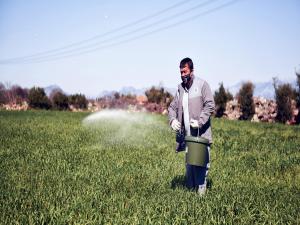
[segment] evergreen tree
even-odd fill
[[[298,113],[296,117],[296,124],[300,124],[300,65],[297,71],[296,69],[297,82],[296,97],[296,104],[298,111]]]
[[[255,112],[255,108],[253,100],[253,96],[254,86],[250,81],[245,83],[244,83],[240,89],[238,95],[238,100],[242,114],[240,117],[241,120],[250,120],[254,114]]]
[[[69,101],[68,96],[60,92],[56,92],[53,96],[53,98],[52,99],[54,108],[58,109],[59,110],[67,110],[69,106]]]
[[[275,97],[277,106],[277,110],[276,121],[283,123],[287,122],[287,121],[292,119],[292,100],[294,93],[293,89],[291,85],[287,83],[279,85],[277,85],[277,83],[275,79],[274,78],[274,83],[273,83],[275,91]]]
[[[214,98],[214,99],[216,106],[216,117],[222,117],[226,109],[226,104],[228,100],[228,94],[227,94],[223,85],[223,83],[220,83],[220,87],[219,87],[218,91],[215,91]]]
[[[28,98],[29,104],[29,106],[32,108],[46,109],[50,109],[52,106],[50,101],[46,95],[44,89],[39,87],[34,87],[29,90]]]
[[[75,95],[70,95],[69,98],[69,104],[73,105],[75,108],[86,109],[87,107],[87,103],[88,103],[86,98],[85,95],[81,94],[73,94]]]

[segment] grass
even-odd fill
[[[209,174],[209,189],[205,197],[201,198],[194,192],[188,191],[184,186],[184,153],[175,154],[175,137],[168,126],[166,117],[155,115],[139,115],[137,122],[113,121],[107,120],[85,125],[81,121],[89,114],[80,113],[45,111],[9,112],[0,110],[0,223],[5,224],[300,224],[300,127],[275,124],[259,124],[247,122],[213,119],[213,128],[214,144],[211,151],[211,168]]]

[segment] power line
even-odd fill
[[[218,11],[224,8],[234,4],[239,1],[242,1],[240,0],[233,0],[216,7],[203,12],[192,16],[174,23],[159,28],[142,34],[137,36],[107,45],[100,47],[94,48],[87,50],[75,53],[62,56],[58,57],[53,57],[53,58],[28,61],[18,62],[21,63],[26,63],[24,64],[31,63],[36,63],[47,62],[65,58],[73,57],[74,56],[86,54],[92,52],[117,46],[126,43],[151,35],[155,33],[169,29],[179,25],[190,21],[198,18],[205,15],[210,14],[216,11]],[[2,64],[1,61],[0,64]],[[10,63],[5,63],[8,64]]]
[[[183,5],[193,0],[184,0],[177,3],[159,11],[147,16],[141,18],[137,20],[109,31],[102,34],[96,35],[90,38],[76,42],[57,48],[41,52],[35,53],[30,55],[18,57],[7,59],[0,60],[0,63],[5,62],[17,60],[21,60],[43,55],[56,52],[62,51],[62,50],[71,48],[75,46],[79,46],[92,41],[103,37],[108,36],[111,34],[116,33],[127,28],[134,26],[143,22],[149,20],[167,12],[173,9]]]
[[[111,38],[100,41],[96,42],[98,43],[90,44],[85,46],[74,48],[70,50],[64,50],[66,51],[50,54],[45,55],[47,56],[33,57],[27,58],[20,60],[11,60],[12,62],[25,61],[40,60],[54,57],[58,56],[62,56],[67,54],[70,53],[75,53],[80,50],[87,50],[87,49],[96,47],[102,44],[112,42],[115,40],[126,37],[139,32],[161,24],[171,20],[173,20],[179,17],[181,17],[185,14],[189,13],[195,10],[206,6],[218,0],[207,0],[207,1],[200,4],[194,6],[185,10],[167,17],[145,26],[143,26],[132,31],[126,32],[126,33],[111,37]]]
[[[100,47],[95,48],[83,51],[76,53],[70,54],[63,56],[46,59],[39,59],[31,61],[19,62],[22,63],[35,63],[53,61],[59,59],[61,59],[75,56],[85,54],[99,50],[108,48],[116,46],[133,41],[152,34],[174,27],[181,24],[195,19],[199,17],[219,10],[223,8],[231,5],[241,0],[233,0],[212,9],[205,11],[201,13],[175,23],[165,26],[149,32],[144,33],[144,34],[133,37],[125,40]]]

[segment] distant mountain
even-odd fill
[[[49,85],[51,86],[44,87],[45,92],[48,97],[49,97],[51,93],[53,90],[57,90],[62,91],[60,92],[67,94],[57,85]]]
[[[259,97],[263,97],[269,99],[274,99],[275,93],[273,85],[273,80],[269,80],[271,81],[263,82],[259,82],[253,83],[255,87],[254,90],[254,96]],[[234,85],[229,87],[228,90],[235,96],[238,92],[240,88],[243,83],[243,81],[241,81]],[[296,87],[296,83],[295,79],[288,79],[288,80],[281,81],[283,80],[278,80],[278,84],[289,83],[295,88]]]
[[[126,86],[124,87],[123,87],[119,90],[106,90],[101,92],[98,96],[98,97],[111,96],[112,96],[117,92],[124,95],[132,94],[133,95],[144,95],[146,88],[140,88],[142,89],[135,88],[131,86]]]
[[[274,94],[273,80],[268,80],[270,81],[262,82],[255,82],[254,96],[260,97],[259,96],[269,99],[274,99],[275,92]],[[91,98],[98,97],[109,96],[113,96],[117,91],[121,94],[128,95],[126,94],[139,95],[145,95],[145,91],[151,88],[152,87],[144,88],[136,88],[132,86],[125,86],[118,90],[107,90],[103,91],[97,96],[91,96]],[[240,81],[235,84],[231,86],[227,87],[224,87],[227,89],[235,96],[238,92],[240,88],[244,81]],[[44,88],[46,94],[47,94],[48,97],[52,91],[56,89],[60,90],[61,91],[66,94],[69,94],[65,92],[59,86],[54,84],[55,85],[51,85]],[[292,78],[282,81],[283,80],[278,80],[278,84],[286,83],[290,83],[295,89],[296,87],[296,78]],[[176,93],[177,88],[171,88],[165,87],[163,88],[174,96]],[[216,90],[213,90],[213,94],[214,92]]]
[[[99,97],[108,96],[112,96],[117,92],[124,95],[132,94],[133,95],[145,95],[146,90],[150,89],[150,87],[148,88],[135,88],[131,86],[126,86],[124,87],[123,87],[119,90],[118,91],[114,90],[108,91],[109,90],[102,91],[99,95]],[[175,88],[170,88],[164,87],[165,90],[169,92],[173,95],[175,94],[176,90]]]
[[[260,96],[269,99],[274,99],[274,95],[275,95],[273,84],[273,80],[269,80],[271,81],[263,82],[257,82],[253,84],[255,85],[254,92],[254,96],[258,97]],[[131,86],[126,86],[124,87],[123,87],[119,90],[109,90],[111,91],[106,90],[101,92],[98,97],[108,96],[112,96],[115,94],[114,93],[118,92],[125,95],[129,94],[138,95],[145,95],[145,91],[151,88],[135,88]],[[227,89],[235,96],[238,92],[241,86],[244,82],[245,81],[240,81],[233,85],[227,88],[225,87]],[[290,79],[291,80],[286,80],[284,81],[278,80],[278,84],[287,83],[291,83],[294,88],[296,85],[294,80]],[[177,90],[176,88],[172,88],[164,87],[164,89],[173,95],[175,95]],[[213,92],[215,91],[214,89]]]
[[[254,96],[259,97],[263,97],[267,99],[274,99],[274,95],[275,95],[273,84],[273,80],[268,80],[270,81],[262,82],[257,82],[253,83],[255,87],[254,90]],[[111,96],[115,93],[118,92],[125,95],[128,94],[141,95],[145,95],[145,91],[150,88],[142,88],[138,89],[131,86],[125,86],[118,91],[112,90],[114,91],[104,91],[100,93],[99,97],[107,96]],[[240,81],[236,83],[236,84],[229,87],[228,90],[235,96],[238,92],[241,86],[245,81]],[[296,79],[292,78],[284,80],[278,80],[278,84],[289,83],[295,88],[296,88]],[[166,91],[170,92],[173,95],[175,95],[177,89],[176,88],[172,88],[164,87]]]
[[[138,95],[144,95],[146,90],[147,90],[147,88],[143,88],[137,89],[131,86],[126,86],[128,87],[124,86],[126,87],[121,88],[119,92],[120,93],[125,95],[129,94]]]

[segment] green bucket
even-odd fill
[[[206,139],[201,137],[187,136],[185,137],[186,147],[186,163],[192,165],[205,167],[208,162],[208,151],[207,146],[209,145],[209,141]]]

